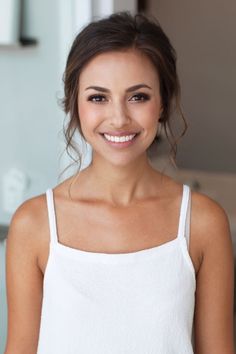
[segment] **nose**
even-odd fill
[[[120,128],[126,125],[130,122],[130,118],[131,119],[127,110],[127,108],[125,105],[125,103],[118,101],[120,102],[113,102],[110,113],[110,120],[113,127]]]

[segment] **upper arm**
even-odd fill
[[[197,275],[197,280],[194,325],[194,341],[196,354],[207,354],[211,353],[218,354],[234,354],[233,333],[234,276],[234,261],[232,241],[230,231],[229,220],[224,210],[216,203],[206,197],[202,210],[201,220],[199,220],[199,232],[201,232],[204,240],[203,257],[202,263]]]
[[[41,312],[43,277],[37,263],[37,247],[35,223],[37,219],[34,208],[35,203],[31,200],[26,202],[17,210],[12,219],[7,237],[6,246],[6,276],[7,294],[8,316],[8,325],[6,351],[12,354],[19,353],[36,353],[37,346]]]

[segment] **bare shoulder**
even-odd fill
[[[191,232],[192,242],[198,255],[199,261],[199,271],[204,259],[214,256],[217,252],[217,250],[224,249],[228,256],[233,257],[233,246],[228,215],[222,206],[218,202],[206,195],[198,192],[192,191],[191,193],[192,197],[191,216]]]
[[[224,240],[231,241],[230,228],[229,219],[227,214],[223,207],[216,201],[208,196],[204,194],[192,191],[192,218],[191,223],[192,227],[198,235],[199,240],[205,248],[209,246],[214,242],[224,242]]]
[[[46,200],[45,193],[27,200],[19,206],[13,215],[11,221],[7,238],[7,243],[24,244],[24,247],[31,247],[32,251],[38,247],[40,240],[40,235],[43,235],[43,232],[47,226],[46,224],[47,218]]]
[[[13,215],[12,219],[12,223],[19,222],[23,222],[21,223],[33,221],[35,217],[40,217],[41,213],[43,209],[42,207],[45,205],[45,194],[42,194],[35,197],[29,199],[24,202],[18,207]]]

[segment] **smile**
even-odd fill
[[[106,140],[114,142],[123,142],[132,140],[137,134],[128,135],[124,136],[112,136],[107,134],[103,134]]]

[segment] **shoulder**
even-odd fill
[[[7,244],[22,245],[26,248],[27,246],[32,249],[36,249],[40,240],[40,237],[47,226],[47,215],[46,196],[47,195],[43,194],[27,200],[19,206],[13,215],[11,220],[7,237]]]
[[[203,193],[197,192],[191,189],[190,191],[191,195],[191,234],[193,234],[193,240],[196,245],[198,245],[198,250],[202,249],[202,253],[208,247],[210,246],[212,242],[217,243],[226,242],[231,243],[230,226],[229,219],[227,214],[225,210],[222,205],[215,200],[208,196]],[[181,183],[177,183],[171,179],[169,179],[169,188],[174,195],[181,195],[183,186]]]
[[[46,210],[45,208],[46,206],[46,197],[45,193],[27,200],[20,205],[15,212],[12,217],[10,225],[10,228],[19,227],[30,227],[35,225],[35,223],[39,224],[40,221],[45,214]]]
[[[218,248],[222,248],[227,249],[229,253],[233,253],[229,219],[227,214],[223,207],[216,201],[208,196],[204,195],[204,194],[192,191],[191,194],[192,198],[191,209],[191,228],[199,246],[201,248],[203,257],[210,253],[213,253]]]
[[[207,231],[211,234],[216,231],[224,230],[229,228],[229,219],[227,214],[225,210],[217,201],[206,195],[195,191],[191,191],[192,201],[192,211],[194,214],[194,219],[192,220],[196,227],[199,231],[203,231],[203,230]],[[207,235],[206,238],[207,240]]]

